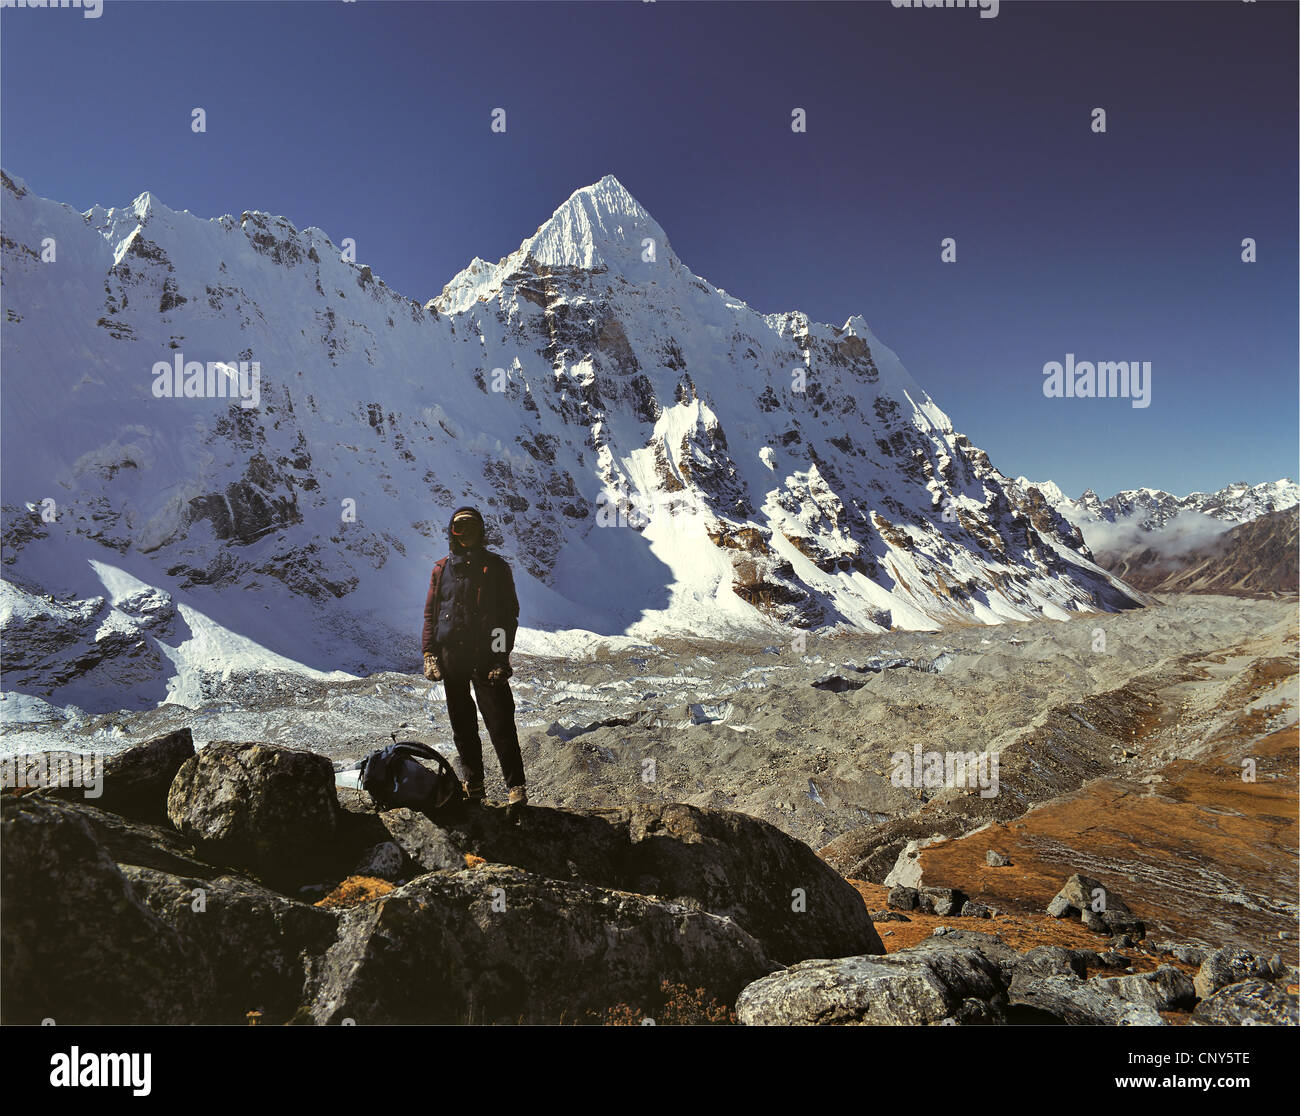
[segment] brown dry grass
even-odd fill
[[[356,907],[379,898],[395,889],[391,882],[376,877],[352,876],[345,879],[329,894],[313,905],[323,908],[346,909]]]

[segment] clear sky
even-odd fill
[[[1280,0],[1002,0],[995,19],[970,9],[898,10],[889,3],[453,3],[319,0],[105,0],[100,19],[73,9],[0,12],[0,163],[40,194],[78,207],[125,204],[147,188],[168,205],[206,217],[258,208],[357,242],[358,258],[399,293],[426,300],[475,255],[494,260],[514,249],[575,189],[613,172],[659,222],[688,267],[764,312],[796,309],[835,325],[860,312],[954,421],[1006,474],[1056,480],[1069,494],[1151,485],[1180,493],[1297,475],[1297,4]],[[1044,398],[1043,366],[1073,353],[1076,359],[1151,361],[1152,401]],[[956,238],[957,263],[940,262],[941,238]],[[1241,262],[1242,238],[1256,238],[1258,263]],[[193,107],[206,109],[207,133],[191,132]],[[793,108],[807,110],[807,132],[791,131]],[[1107,110],[1106,134],[1092,132],[1093,108]],[[496,107],[506,109],[506,132],[489,129]]]

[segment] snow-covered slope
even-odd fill
[[[3,177],[3,551],[8,637],[21,653],[4,686],[57,700],[120,702],[122,686],[150,701],[224,693],[263,649],[268,669],[414,669],[427,569],[445,549],[445,519],[456,505],[476,502],[490,519],[490,542],[513,563],[522,606],[520,650],[571,646],[579,632],[636,638],[673,632],[768,640],[784,627],[923,628],[1120,608],[1145,600],[1094,565],[1078,531],[1042,497],[1007,479],[964,437],[857,315],[835,328],[796,312],[764,315],[688,271],[653,219],[612,175],[572,195],[519,249],[495,264],[477,258],[427,303],[396,294],[366,267],[346,262],[324,232],[256,211],[204,221],[143,194],[128,207],[77,213]],[[156,363],[213,365],[200,393],[169,397]],[[242,381],[216,365],[243,367]]]

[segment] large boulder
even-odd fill
[[[1158,1011],[1190,1010],[1197,999],[1192,979],[1174,966],[1163,965],[1154,971],[1094,979],[1097,985],[1113,992],[1127,1002],[1147,1005]]]
[[[1300,1001],[1295,994],[1265,980],[1251,979],[1223,986],[1197,1005],[1190,1021],[1197,1025],[1226,1026],[1255,1025],[1296,1026],[1300,1021]]]
[[[1113,936],[1127,933],[1134,941],[1143,938],[1146,932],[1144,923],[1135,917],[1117,892],[1105,888],[1101,882],[1093,878],[1076,873],[1071,875],[1047,907],[1047,913],[1054,918],[1062,918],[1072,915],[1078,917],[1083,924],[1095,932]]]
[[[1248,950],[1237,947],[1224,947],[1209,954],[1201,964],[1194,980],[1195,993],[1198,999],[1206,1000],[1220,989],[1228,985],[1252,979],[1270,980],[1276,975],[1271,960],[1257,956]]]
[[[1015,978],[1023,980],[1033,975],[1059,975],[1086,978],[1088,962],[1096,957],[1096,964],[1101,962],[1095,953],[1058,946],[1037,946],[1019,957],[1015,967]]]
[[[1161,1026],[1165,1024],[1155,1007],[1143,1002],[1131,1002],[1100,980],[1084,980],[1071,974],[1033,972],[1026,970],[1017,972],[1007,993],[1013,1022],[1057,1022],[1073,1025]]]
[[[119,865],[132,864],[180,874],[219,875],[218,869],[199,858],[195,844],[176,831],[170,824],[160,825],[132,819],[80,802],[68,802],[68,807],[88,825],[94,838]]]
[[[257,1012],[262,1022],[287,1022],[303,1002],[305,983],[314,958],[324,954],[335,941],[339,918],[334,912],[295,901],[238,876],[224,875],[208,877],[180,876],[149,868],[123,864],[122,871],[134,890],[157,916],[198,949],[214,977],[195,1023],[242,1024],[250,1012]]]
[[[863,956],[803,961],[745,987],[736,1004],[738,1020],[745,1025],[887,1025],[895,1026],[1000,1022],[1005,1001],[1006,971],[1015,953],[995,937],[967,932],[931,938],[911,948],[885,956]]]
[[[471,810],[457,821],[438,823],[410,810],[390,810],[380,816],[392,840],[424,871],[463,867],[466,854],[552,878],[696,903],[703,909],[735,920],[783,965],[807,958],[884,953],[884,948],[859,893],[803,844],[765,821],[740,813],[675,804],[655,804],[607,810],[575,811],[530,807],[522,826],[510,825],[502,810]]]
[[[259,743],[211,742],[180,767],[168,794],[168,816],[179,831],[197,844],[204,858],[246,870],[265,880],[279,884],[310,881],[338,858],[335,838],[340,826],[333,768],[329,760],[319,754]]]
[[[745,814],[679,804],[641,805],[616,812],[619,828],[626,826],[627,842],[623,875],[634,890],[696,900],[704,909],[735,920],[762,943],[774,958],[785,965],[808,958],[886,953],[860,894],[807,846],[771,824]]]
[[[36,1024],[50,1018],[58,1025],[134,1025],[191,1023],[197,1019],[212,985],[212,974],[201,952],[172,926],[152,912],[106,850],[96,840],[85,818],[72,805],[40,795],[5,796],[0,811],[3,856],[0,860],[0,934],[2,941],[3,1024]]]
[[[384,811],[379,818],[390,836],[423,872],[465,867],[467,854],[553,878],[575,880],[617,888],[627,883],[619,861],[627,846],[626,836],[610,818],[596,813],[530,807],[523,826],[511,824],[503,811],[489,808],[469,808],[454,819],[434,821],[424,814],[407,809]]]
[[[758,942],[732,921],[680,903],[558,880],[504,866],[484,865],[477,868],[428,873],[366,906],[344,913],[337,943],[327,952],[311,984],[310,1014],[316,1023],[396,1024],[551,1023],[584,1021],[620,1004],[636,1007],[654,1001],[664,980],[699,990],[716,1001],[730,1003],[743,986],[777,967]]]
[[[55,797],[75,799],[122,816],[157,823],[167,823],[167,803],[169,788],[182,764],[196,754],[190,729],[187,727],[102,758],[95,756],[81,756],[81,763],[102,763],[102,793],[92,797],[87,796],[83,788],[51,787],[45,793]]]

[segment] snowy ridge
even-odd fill
[[[1031,482],[1022,476],[1016,481],[1024,490],[1035,486],[1060,515],[1080,529],[1092,550],[1111,554],[1154,545],[1170,556],[1197,547],[1241,524],[1300,505],[1300,486],[1288,478],[1253,485],[1235,481],[1214,493],[1192,492],[1184,498],[1153,488],[1126,489],[1103,501],[1089,488],[1076,500],[1069,498],[1052,482]]]
[[[68,635],[4,678],[5,688],[86,705],[119,700],[124,685],[145,701],[238,685],[209,669],[215,629],[264,649],[267,671],[415,669],[423,591],[452,507],[475,502],[488,516],[491,544],[513,564],[523,611],[518,648],[554,651],[679,633],[771,641],[794,628],[924,629],[1129,607],[1146,599],[1095,566],[1078,530],[1043,497],[1006,478],[963,436],[858,315],[836,328],[798,313],[762,314],[687,270],[659,226],[612,175],[573,194],[520,248],[496,264],[476,259],[427,304],[394,293],[364,265],[344,261],[325,232],[257,211],[203,221],[143,193],[128,207],[76,213],[4,175],[3,576],[20,592],[56,603],[62,620],[13,622],[24,639],[44,623]],[[259,399],[158,396],[157,362],[257,362]],[[105,569],[119,570],[171,603],[170,621],[114,618]],[[100,629],[136,650],[81,658],[76,678],[62,676],[58,648],[100,645]],[[44,237],[58,242],[57,263],[40,260]],[[256,671],[241,644],[236,674]]]

